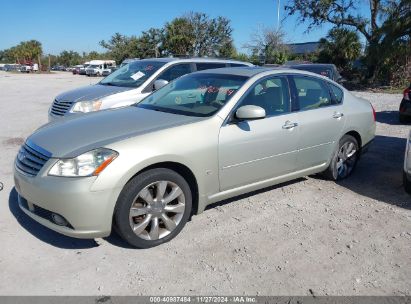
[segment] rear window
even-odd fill
[[[209,69],[222,68],[226,67],[226,64],[224,63],[196,63],[197,69],[197,71],[207,70]]]
[[[331,92],[333,103],[337,104],[341,104],[343,100],[343,90],[336,86],[330,83],[329,82],[330,89],[331,87]]]
[[[231,63],[230,66],[233,67],[244,67],[249,66],[245,64]]]
[[[302,70],[318,74],[322,76],[328,77],[328,78],[332,79],[332,70],[327,68],[321,67],[315,67],[309,66],[305,67],[300,66],[296,67],[292,67],[299,70]]]

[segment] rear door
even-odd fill
[[[299,170],[310,168],[324,163],[330,160],[335,148],[335,144],[339,141],[345,121],[342,99],[340,103],[337,102],[335,97],[326,81],[317,77],[298,75],[291,75],[294,99],[297,100],[299,128],[299,141],[297,166]]]

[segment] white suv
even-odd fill
[[[237,67],[254,66],[250,63],[230,60],[225,60],[201,58],[182,59],[176,58],[157,58],[153,59],[145,59],[132,62],[122,67],[105,78],[95,85],[80,88],[63,93],[57,96],[53,102],[49,110],[49,121],[66,116],[112,108],[117,108],[127,106],[139,102],[154,91],[165,85],[169,82],[181,76],[192,72],[210,69],[229,67]]]

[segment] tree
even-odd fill
[[[328,63],[333,63],[339,68],[345,70],[349,70],[354,60],[358,59],[361,53],[361,45],[358,34],[354,31],[350,30],[346,28],[337,28],[330,29],[326,38],[320,39],[320,45],[319,62]]]
[[[82,62],[82,58],[81,58],[80,54],[74,51],[67,51],[65,50],[60,53],[58,57],[58,62],[62,65],[67,66],[71,66],[79,64]]]
[[[137,42],[137,56],[135,57],[144,58],[161,57],[164,52],[164,45],[163,47],[164,39],[164,33],[163,29],[154,28],[150,28],[149,30],[143,31]]]
[[[235,52],[231,35],[232,35],[232,30],[229,19],[220,16],[216,18],[209,18],[209,16],[203,13],[191,12],[185,16],[185,17],[191,25],[195,39],[192,52],[194,56],[231,57]]]
[[[119,64],[125,59],[135,57],[137,50],[138,39],[134,36],[128,37],[119,33],[115,33],[110,39],[107,43],[104,39],[98,43],[104,48],[108,50],[108,55],[112,58]]]
[[[179,56],[184,55],[182,56],[192,55],[194,52],[194,47],[196,36],[195,38],[194,29],[192,25],[188,19],[184,17],[174,18],[170,23],[166,23],[165,27],[164,46],[168,53],[172,55]]]
[[[284,41],[285,33],[281,30],[276,30],[268,28],[261,28],[261,27],[254,31],[254,32],[251,36],[250,42],[246,43],[244,47],[250,50],[253,55],[252,56],[255,61],[257,57],[262,56],[265,58],[265,63],[274,64],[282,64],[286,62],[288,57],[288,48]]]
[[[369,17],[359,14],[360,10],[358,8],[360,1],[348,0],[291,0],[285,7],[289,15],[298,14],[301,22],[309,22],[308,30],[325,23],[329,23],[339,26],[347,26],[355,29],[364,36],[367,42],[366,51],[366,61],[369,73],[368,76],[372,81],[377,76],[382,65],[390,56],[390,52],[398,41],[404,39],[409,40],[411,33],[411,0],[370,0],[369,13]]]

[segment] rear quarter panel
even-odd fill
[[[370,102],[364,99],[355,96],[347,90],[344,90],[344,113],[346,116],[346,122],[344,127],[343,134],[347,133],[351,131],[355,131],[359,133],[361,137],[362,145],[363,146],[370,142],[375,137],[376,125],[374,118],[373,111],[372,107]]]

